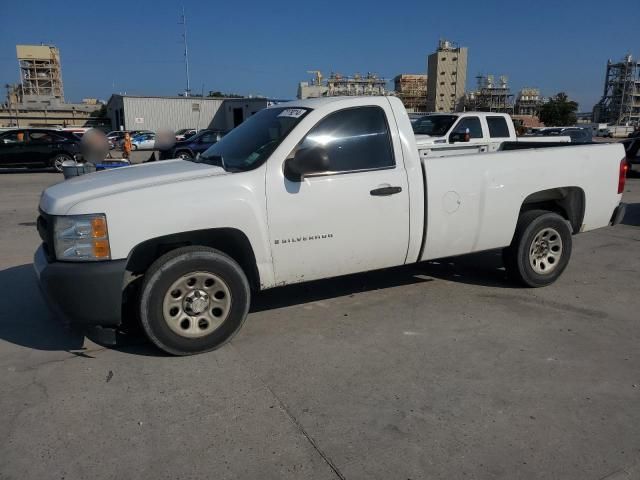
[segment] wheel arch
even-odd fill
[[[166,253],[180,247],[189,246],[204,246],[216,249],[226,254],[238,263],[247,276],[251,289],[260,290],[260,279],[254,250],[247,236],[240,230],[233,228],[215,228],[184,232],[162,236],[147,240],[134,247],[128,257],[126,267],[132,279],[143,275],[155,260]]]
[[[55,150],[51,152],[50,151],[48,158],[48,162],[52,162],[55,158],[56,156],[60,155],[64,155],[69,157],[72,159],[74,158],[74,154],[64,150]]]
[[[195,155],[192,149],[187,147],[184,147],[176,149],[175,153],[176,157],[179,153],[183,152],[187,152],[192,158],[196,156]]]
[[[560,215],[570,223],[574,234],[579,233],[582,226],[585,213],[585,194],[582,188],[574,186],[567,186],[548,189],[532,193],[525,198],[520,209],[520,215],[527,211],[540,209],[554,212]]]

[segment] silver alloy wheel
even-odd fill
[[[55,170],[59,172],[63,172],[63,162],[72,158],[66,155],[56,155],[58,156],[54,157],[54,162],[53,162]]]
[[[553,228],[546,227],[537,233],[530,246],[529,253],[529,259],[532,269],[538,274],[549,274],[555,270],[561,258],[563,249],[562,240],[560,234]]]
[[[193,157],[187,152],[180,152],[177,156],[177,158],[185,160],[189,160]]]
[[[163,304],[163,314],[165,322],[173,332],[183,337],[192,338],[199,338],[211,333],[224,323],[229,314],[232,300],[228,285],[219,277],[211,272],[190,272],[176,280],[165,293]]]

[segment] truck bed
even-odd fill
[[[621,144],[572,145],[568,144],[525,147],[513,142],[506,150],[479,155],[467,154],[442,157],[421,158],[426,184],[426,203],[427,207],[426,238],[421,260],[438,258],[508,246],[511,241],[521,206],[532,193],[548,190],[567,191],[574,188],[584,200],[584,211],[578,230],[585,231],[607,226],[619,201],[617,194],[619,164],[626,154]]]

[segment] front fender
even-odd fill
[[[253,249],[263,288],[272,285],[274,280],[268,235],[264,178],[264,167],[252,171],[206,177],[141,188],[87,200],[73,206],[67,214],[106,213],[112,259],[127,259],[136,246],[150,239],[179,233],[218,228],[229,228],[239,230],[245,234]]]

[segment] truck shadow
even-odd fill
[[[15,344],[38,350],[65,351],[73,352],[83,350],[84,336],[74,331],[51,316],[38,288],[36,281],[36,277],[31,264],[25,264],[0,271],[0,289],[3,293],[0,299],[0,339]]]
[[[634,226],[640,226],[640,203],[629,203],[626,207],[626,211],[623,219],[621,223],[625,225]]]
[[[286,286],[259,292],[253,298],[251,312],[258,312],[317,301],[359,293],[433,281],[438,279],[461,283],[500,288],[518,288],[519,286],[507,280],[503,265],[500,251],[488,251],[452,258],[387,269]]]
[[[250,312],[270,310],[353,294],[429,282],[439,279],[453,282],[504,288],[517,287],[506,280],[499,253],[493,251],[411,265],[282,287],[260,292],[254,296]],[[85,335],[63,323],[50,313],[38,288],[36,277],[31,264],[17,266],[0,270],[0,288],[3,294],[0,298],[0,339],[13,344],[37,350],[50,351],[64,351],[80,356],[85,356]],[[118,340],[118,345],[107,347],[136,355],[165,356],[150,345],[139,330],[134,329],[128,335]]]
[[[91,358],[92,354],[86,351],[93,349],[84,345],[87,338],[84,333],[72,328],[53,315],[49,310],[38,287],[32,263],[0,270],[0,288],[3,294],[0,298],[0,339],[13,344],[37,350],[48,351],[65,351],[74,355]],[[139,330],[132,330],[118,340],[118,345],[106,348],[113,348],[137,355],[163,356],[162,352],[153,348]],[[100,342],[95,341],[96,345],[101,346]]]

